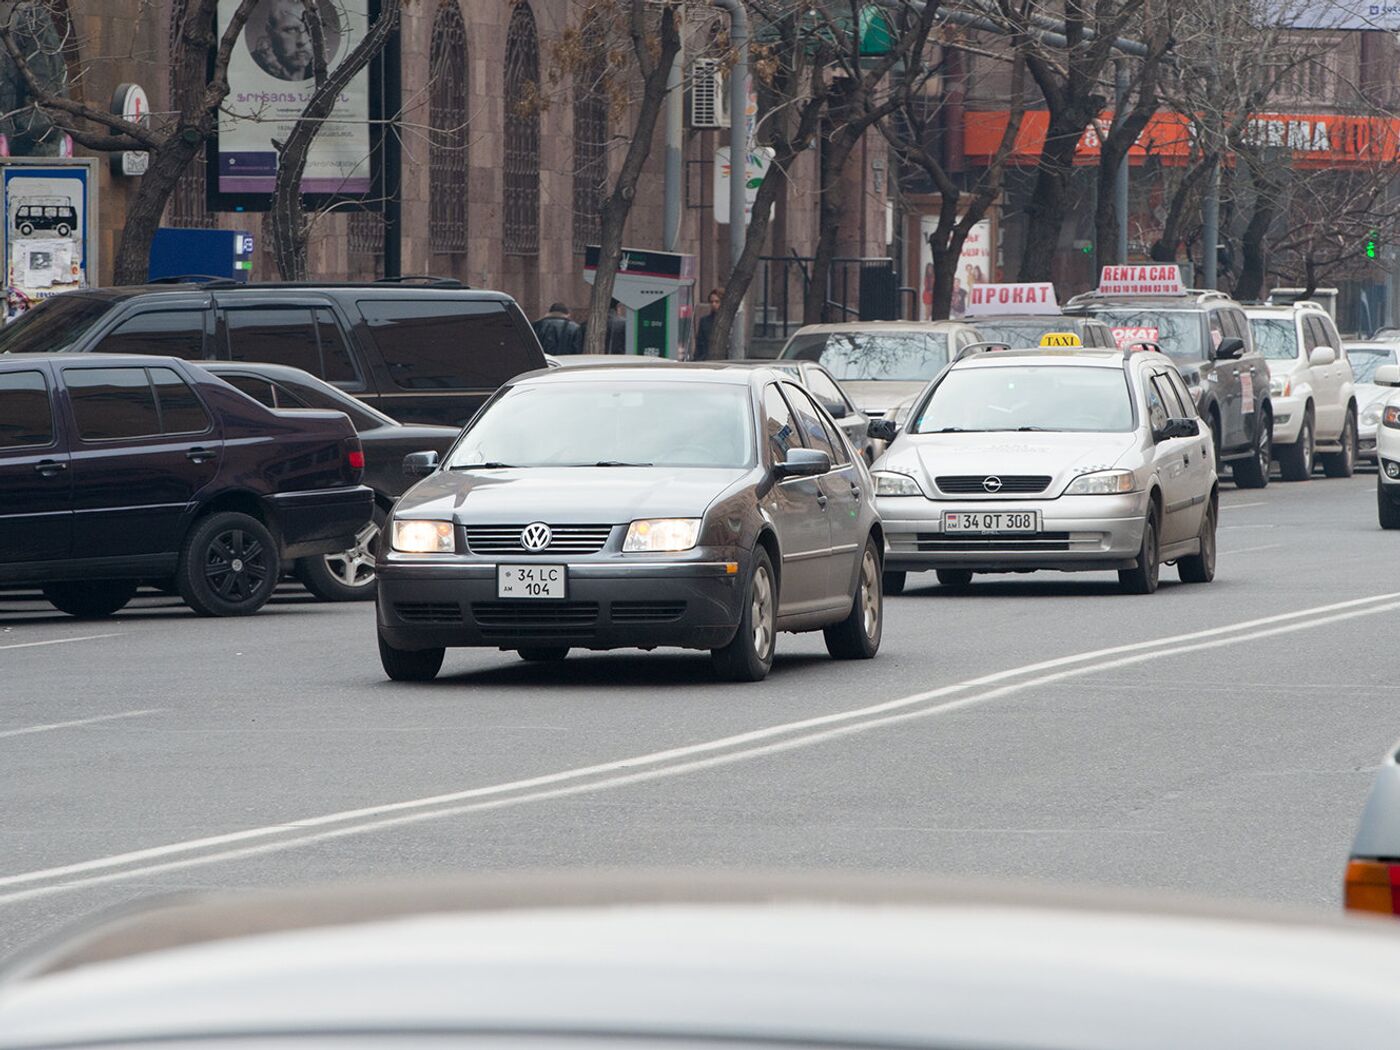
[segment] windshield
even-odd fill
[[[973,322],[983,339],[990,342],[1005,342],[1014,348],[1038,346],[1043,335],[1053,332],[1073,332],[1083,336],[1083,323],[1081,319],[1054,316],[1036,320],[1027,319],[1011,321],[991,321],[977,320]]]
[[[76,295],[58,295],[38,303],[9,325],[0,330],[0,353],[51,353],[65,350],[74,343],[111,309],[113,304],[105,300]]]
[[[1204,360],[1206,356],[1203,345],[1201,315],[1194,311],[1151,308],[1146,309],[1103,308],[1094,310],[1094,315],[1109,324],[1120,347],[1136,341],[1158,342],[1166,353],[1176,359],[1192,361]]]
[[[840,333],[797,336],[783,349],[782,358],[818,361],[838,380],[869,380],[918,381],[933,378],[948,362],[948,336],[941,332],[908,332],[904,333]]]
[[[673,384],[619,383],[601,379],[587,382],[535,383],[510,388],[490,405],[454,449],[447,466],[461,468],[491,464],[526,467],[652,465],[678,467],[743,468],[755,462],[748,387],[729,384],[688,382]]]
[[[1293,360],[1300,354],[1300,344],[1295,323],[1292,318],[1262,318],[1250,317],[1249,322],[1256,350],[1266,359],[1277,360]]]
[[[1347,357],[1351,364],[1356,383],[1372,383],[1376,369],[1382,365],[1397,363],[1396,350],[1392,348],[1351,346],[1346,348]]]
[[[1124,372],[1118,368],[1039,365],[964,368],[951,371],[935,389],[913,428],[915,433],[1018,431],[1126,432],[1133,430],[1133,411]]]

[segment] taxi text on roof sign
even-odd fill
[[[969,290],[966,311],[968,316],[979,316],[1017,314],[1056,314],[1060,312],[1053,283],[973,284]]]
[[[1102,294],[1119,295],[1183,295],[1186,291],[1179,266],[1172,264],[1155,264],[1151,265],[1128,265],[1106,266],[1102,268],[1098,291]]]
[[[1040,347],[1082,347],[1082,341],[1077,334],[1070,332],[1052,332],[1044,334],[1041,338]]]

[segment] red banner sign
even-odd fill
[[[1150,265],[1128,265],[1106,266],[1102,268],[1098,291],[1110,295],[1180,295],[1186,293],[1179,266],[1172,264],[1154,264]]]

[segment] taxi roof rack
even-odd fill
[[[965,344],[953,358],[954,362],[959,361],[975,353],[981,353],[991,349],[1009,350],[1013,349],[1012,345],[1006,341],[989,340]]]
[[[1131,359],[1134,353],[1144,351],[1151,352],[1164,353],[1160,344],[1154,341],[1138,340],[1124,346],[1122,354],[1122,359],[1125,363]]]

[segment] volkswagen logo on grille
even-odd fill
[[[541,522],[537,522],[528,525],[522,530],[520,542],[523,549],[533,552],[539,552],[544,550],[551,544],[553,537],[549,526]]]
[[[991,493],[999,492],[1003,486],[1002,480],[996,476],[988,476],[982,481],[982,486],[986,492]]]

